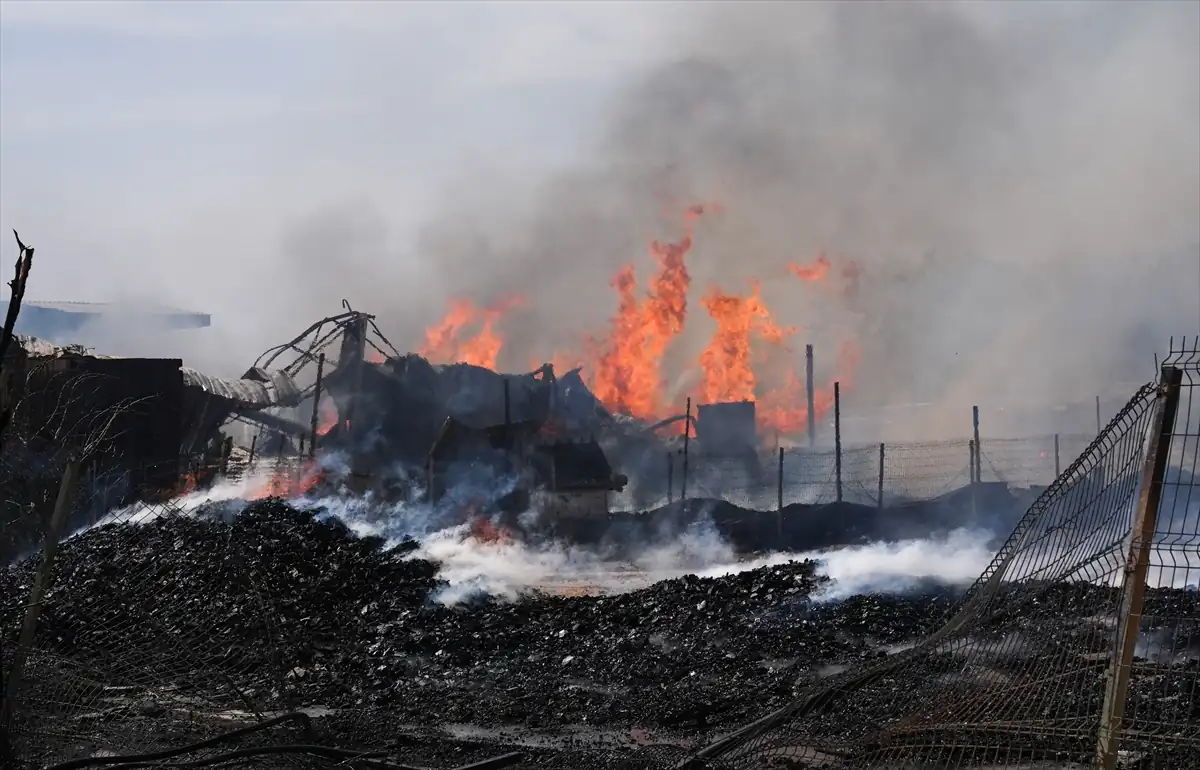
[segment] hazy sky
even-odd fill
[[[0,4],[0,218],[37,246],[42,260],[29,293],[39,298],[100,300],[122,291],[122,268],[134,268],[133,291],[152,285],[146,272],[172,285],[173,300],[197,309],[218,310],[222,281],[265,280],[286,221],[332,205],[370,198],[387,219],[398,254],[406,251],[410,224],[426,214],[432,191],[473,163],[546,165],[569,154],[609,93],[627,71],[653,57],[671,8],[630,3],[239,3],[201,2],[123,3],[7,0]]]
[[[448,291],[486,301],[505,289],[542,287],[511,333],[531,346],[539,335],[595,329],[614,306],[607,280],[618,263],[637,258],[655,229],[661,184],[679,197],[720,198],[728,211],[696,238],[697,293],[712,279],[738,292],[749,276],[765,276],[776,301],[824,352],[849,335],[865,350],[860,392],[881,400],[1061,398],[1129,374],[1131,362],[1150,361],[1157,339],[1200,330],[1200,2],[833,3],[501,2],[91,2],[4,0],[0,4],[0,224],[39,248],[30,298],[103,301],[138,296],[214,314],[214,327],[186,340],[122,338],[119,353],[178,354],[216,374],[236,374],[261,351],[338,309],[342,296],[380,316],[403,349],[438,315]],[[788,258],[811,258],[820,247],[849,252],[867,268],[858,301],[840,307],[769,280]],[[0,239],[0,268],[11,266],[14,244]],[[698,312],[691,350],[708,330]]]

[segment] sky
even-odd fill
[[[244,282],[267,292],[287,222],[370,199],[386,223],[396,259],[418,263],[405,235],[434,202],[429,192],[475,164],[552,164],[569,153],[623,73],[654,54],[654,37],[669,34],[650,7],[569,3],[202,3],[6,2],[0,5],[0,219],[38,247],[40,262],[29,296],[46,299],[107,300],[129,292],[166,291],[170,300],[189,309],[219,313],[228,283]]]
[[[513,367],[603,324],[615,305],[607,278],[625,261],[642,258],[647,239],[679,235],[662,217],[664,188],[674,201],[719,199],[725,211],[698,231],[694,265],[699,291],[710,281],[736,291],[765,276],[764,294],[824,352],[853,337],[865,356],[855,395],[878,402],[953,401],[1089,398],[1099,385],[1139,375],[1167,335],[1200,332],[1200,2],[835,3],[507,2],[91,2],[0,1],[0,226],[38,247],[31,299],[97,301],[143,298],[213,315],[213,328],[181,338],[127,328],[102,340],[106,353],[176,355],[213,374],[236,377],[262,351],[339,309],[342,297],[375,314],[399,348],[411,348],[453,295],[489,302],[512,290],[538,290],[513,327]],[[823,249],[864,266],[863,290],[853,302],[808,296],[770,280],[788,259],[807,260]],[[679,356],[692,357],[704,335],[703,316]],[[0,239],[0,269],[12,264],[16,244]]]

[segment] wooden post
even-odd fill
[[[73,506],[81,461],[75,457],[70,457],[64,469],[51,519],[44,540],[42,561],[37,570],[20,631],[16,648],[12,655],[0,717],[0,724],[8,728],[18,694],[27,654],[34,644],[36,630],[43,601],[49,586],[53,563],[59,544],[59,539]]]
[[[1059,435],[1057,432],[1054,436],[1054,459],[1055,479],[1057,479],[1061,473],[1060,450],[1060,440]]]
[[[979,409],[977,405],[972,407],[973,421],[974,455],[974,482],[977,484],[981,482],[981,470],[982,466],[981,459],[981,447],[979,427]]]
[[[252,437],[252,441],[249,450],[249,455],[247,463],[247,468],[248,470],[252,469],[254,463],[257,438],[258,438],[260,434],[256,434]]]
[[[879,465],[878,480],[877,507],[883,509],[883,496],[885,468],[885,444],[881,442],[879,446]]]
[[[969,440],[969,482],[972,487],[976,484],[975,472],[976,465],[975,460],[976,451],[974,439]]]
[[[1116,766],[1127,693],[1139,631],[1150,554],[1170,451],[1170,447],[1179,401],[1183,370],[1170,366],[1162,368],[1159,390],[1151,425],[1151,442],[1145,460],[1129,549],[1121,589],[1121,602],[1114,650],[1108,673],[1100,725],[1095,766],[1103,770],[1113,770]]]
[[[682,468],[681,491],[681,495],[680,499],[686,504],[687,494],[687,487],[689,464],[689,448],[691,421],[691,398],[688,397],[686,404],[684,438]]]
[[[815,435],[816,431],[815,416],[814,370],[813,348],[812,344],[806,344],[806,382],[808,435],[810,448],[815,447]]]
[[[836,501],[840,503],[843,499],[842,464],[841,432],[840,427],[840,382],[834,382],[835,446]]]
[[[321,353],[318,358],[316,378],[314,389],[312,414],[310,427],[311,431],[309,450],[310,459],[315,458],[318,436],[320,411],[319,410],[322,396],[323,380],[323,371],[325,360],[325,354]]]
[[[672,504],[674,500],[673,493],[673,453],[669,450],[666,455],[667,465],[667,488],[668,503]]]

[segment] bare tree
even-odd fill
[[[34,247],[25,246],[14,229],[14,234],[19,248],[14,277],[9,283],[10,296],[2,333],[0,333],[0,454],[3,454],[3,439],[11,418],[11,406],[8,402],[4,367],[14,335],[14,331],[25,293],[34,255]]]

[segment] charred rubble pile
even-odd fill
[[[188,712],[227,682],[236,684],[237,698],[213,696],[211,709],[324,707],[323,727],[339,745],[368,745],[408,730],[463,723],[481,729],[650,731],[660,736],[703,736],[726,730],[789,702],[801,688],[845,669],[880,663],[938,629],[956,600],[953,590],[935,587],[914,596],[860,595],[838,602],[814,601],[829,584],[814,562],[789,563],[717,578],[681,577],[622,595],[571,597],[534,595],[512,603],[483,598],[452,606],[439,604],[439,565],[416,557],[411,540],[389,549],[379,538],[358,537],[339,521],[272,499],[253,504],[236,516],[208,514],[97,528],[64,542],[57,558],[53,587],[44,604],[35,647],[73,662],[94,682],[115,687],[151,683],[133,720],[168,713],[173,691],[189,692]],[[1022,649],[998,668],[1028,666],[1029,656],[1097,653],[1099,635],[1080,635],[1078,623],[1104,604],[1095,587],[1049,586],[1039,599],[1061,622],[1014,603],[1011,614],[992,617],[979,633],[1021,627]],[[861,700],[838,721],[846,731],[883,719],[919,679],[921,688],[937,685],[946,661],[932,661],[926,678],[917,659],[913,672],[885,680],[892,689]],[[32,560],[0,574],[4,634],[13,633],[36,567]],[[1148,596],[1147,616],[1197,617],[1195,593],[1153,590]],[[1199,665],[1195,660],[1177,677],[1135,685],[1132,697],[1148,710],[1170,695],[1142,690],[1194,686]],[[1177,631],[1175,644],[1198,645],[1195,628]],[[1072,708],[1092,708],[1091,691]]]
[[[65,542],[56,558],[54,587],[43,608],[37,645],[97,671],[138,669],[141,682],[161,676],[194,683],[218,671],[236,681],[249,697],[347,709],[380,708],[402,723],[459,722],[550,727],[566,724],[680,727],[734,723],[787,700],[799,683],[835,667],[883,656],[882,645],[917,639],[936,626],[951,603],[946,593],[914,597],[862,596],[836,605],[811,602],[826,583],[813,562],[793,563],[712,579],[685,577],[626,594],[601,597],[532,596],[513,603],[485,599],[450,607],[436,603],[438,565],[412,556],[413,542],[388,549],[378,539],[357,537],[342,524],[272,499],[252,505],[235,518],[176,517],[137,525],[105,525]],[[4,623],[11,629],[33,578],[32,560],[3,574]]]

